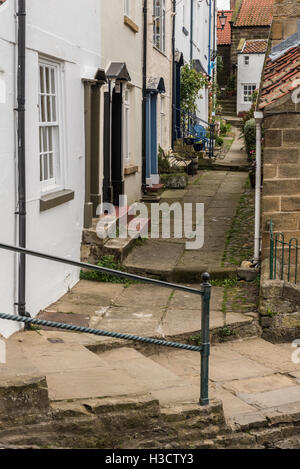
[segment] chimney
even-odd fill
[[[230,10],[234,10],[236,5],[236,1],[238,0],[230,0]]]

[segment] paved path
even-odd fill
[[[200,333],[202,300],[200,296],[184,292],[171,290],[146,284],[138,284],[126,285],[81,281],[72,291],[40,314],[38,318],[72,324],[80,326],[93,327],[114,331],[135,334],[152,337],[174,339],[183,338],[187,339]],[[228,311],[224,311],[224,287],[213,287],[212,289],[210,329],[217,334],[223,327],[237,328],[237,332],[254,335],[258,332],[255,326],[256,313],[253,313],[255,305],[250,305],[250,310],[243,311],[242,305],[237,310],[229,307]],[[112,339],[102,338],[102,343],[107,345],[114,341]],[[201,285],[191,285],[198,290]]]
[[[147,274],[155,274],[159,276],[170,277],[174,271],[182,274],[185,270],[189,272],[202,272],[207,270],[212,273],[224,270],[222,263],[227,235],[229,231],[248,177],[247,172],[203,170],[192,178],[186,190],[166,190],[162,196],[161,203],[168,203],[179,202],[182,206],[186,203],[192,203],[195,211],[195,203],[204,204],[205,215],[204,220],[204,244],[202,248],[187,248],[187,238],[178,239],[174,235],[174,225],[171,229],[170,237],[166,239],[149,239],[141,246],[135,247],[124,262],[125,266],[129,271]],[[221,165],[234,167],[246,164],[246,155],[242,147],[239,130],[233,127],[235,138],[231,149],[223,160],[218,161]],[[171,220],[178,224],[178,221],[174,215]],[[152,218],[152,223],[156,222]]]

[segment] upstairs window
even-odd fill
[[[165,0],[154,0],[153,5],[153,14],[154,18],[153,25],[153,45],[163,52],[165,52],[165,44],[166,40],[165,39],[166,17],[166,13]]]
[[[244,56],[244,63],[245,65],[249,65],[250,58],[248,57],[250,56]]]
[[[46,191],[58,185],[59,180],[60,138],[60,129],[58,111],[59,100],[58,85],[58,78],[60,74],[60,65],[40,60],[39,65],[39,154],[40,176],[40,181],[42,185],[42,190]]]

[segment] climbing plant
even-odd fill
[[[208,81],[205,75],[196,71],[191,65],[187,64],[181,68],[181,108],[185,113],[189,113],[191,114],[195,113],[197,108],[196,101],[200,96],[200,92],[204,87],[208,85]]]

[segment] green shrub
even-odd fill
[[[248,157],[248,159],[251,159],[252,154],[253,155],[256,148],[256,123],[254,117],[246,122],[244,128],[244,132],[245,146]]]
[[[227,124],[223,122],[221,122],[220,129],[220,134],[221,136],[225,136],[230,132],[231,128],[231,124]]]
[[[224,139],[221,137],[216,137],[216,142],[215,140],[216,146],[222,146],[224,143]]]

